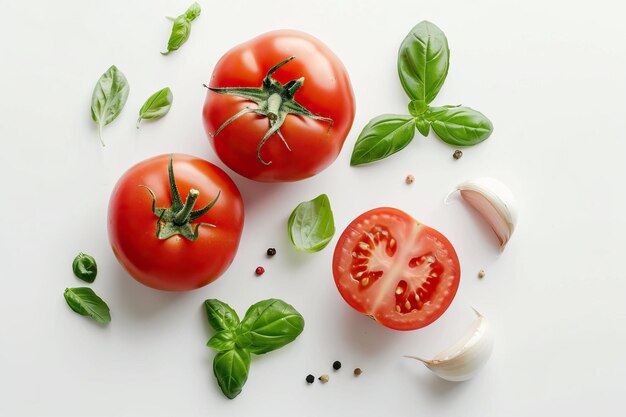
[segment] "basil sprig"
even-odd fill
[[[335,232],[334,219],[329,200],[327,194],[321,194],[313,200],[302,202],[294,209],[288,221],[288,231],[290,239],[294,246],[299,250],[307,252],[318,252],[327,246],[331,240]]]
[[[146,119],[157,119],[166,115],[169,111],[171,107],[173,99],[172,93],[169,87],[165,87],[151,95],[142,106],[139,112],[139,117],[135,126],[139,128],[140,121]]]
[[[209,299],[204,302],[207,319],[217,333],[209,339],[207,345],[218,351],[213,362],[213,370],[219,386],[226,397],[232,399],[239,395],[248,377],[251,359],[251,354],[263,354],[280,348],[296,339],[304,329],[304,319],[292,306],[279,299],[271,299],[260,301],[249,308],[241,322],[233,309],[224,302],[214,299]]]
[[[351,165],[355,166],[383,159],[399,151],[408,145],[414,137],[416,128],[424,137],[428,135],[431,129],[444,142],[454,146],[470,146],[480,143],[489,137],[494,129],[489,119],[481,113],[469,107],[455,106],[431,107],[430,103],[435,99],[442,87],[448,74],[450,53],[446,36],[437,26],[424,20],[412,29],[401,44],[398,55],[398,73],[403,89],[411,100],[409,107],[409,115],[382,115],[375,118],[368,123],[358,137],[351,158]]]
[[[129,85],[127,80],[123,73],[113,64],[99,79],[93,91],[91,105],[91,114],[92,118],[98,125],[99,136],[102,146],[104,146],[102,131],[103,127],[111,123],[120,114],[126,103],[129,93]]]
[[[64,297],[67,303],[72,310],[81,315],[90,317],[100,323],[107,323],[111,321],[110,311],[108,306],[92,289],[85,287],[80,287],[76,288],[65,288]]]
[[[188,40],[191,32],[191,23],[201,14],[201,7],[196,1],[188,8],[186,12],[175,18],[168,18],[173,20],[173,26],[168,43],[166,52],[161,52],[161,54],[166,55],[172,51],[177,50]]]

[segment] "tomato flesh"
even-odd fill
[[[335,282],[343,298],[356,310],[371,317],[383,325],[398,330],[412,330],[426,326],[441,316],[450,305],[458,288],[460,277],[460,267],[457,255],[451,243],[439,232],[418,222],[406,213],[393,208],[377,208],[364,213],[352,222],[341,235],[336,247],[333,260],[333,270]]]

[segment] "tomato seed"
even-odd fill
[[[407,300],[405,303],[405,308],[408,310],[410,310],[411,306],[410,302]]]
[[[308,376],[307,374],[306,381],[308,384],[312,384],[313,383],[315,379],[313,375],[309,374]]]
[[[457,160],[461,158],[463,156],[463,152],[460,150],[456,150],[453,154],[453,158]]]
[[[404,292],[403,287],[402,289],[399,285],[396,289],[395,293],[398,295],[400,295]]]
[[[260,266],[256,268],[255,272],[257,276],[263,275],[265,271],[266,270],[262,267]]]
[[[342,365],[340,361],[334,361],[332,365],[332,366],[334,370],[338,370],[340,369]]]
[[[318,379],[323,383],[327,383],[329,380],[329,376],[325,374],[321,375]]]
[[[367,277],[365,278],[363,278],[360,282],[362,286],[367,286],[369,282],[369,278]]]
[[[354,371],[354,375],[357,376],[361,375],[362,374],[362,370],[359,368],[355,368]]]
[[[415,179],[413,175],[409,174],[409,176],[408,174],[405,180],[406,184],[411,184],[413,183]]]
[[[267,252],[267,256],[271,256],[269,257],[276,255],[276,249],[274,248],[268,248],[266,254]]]

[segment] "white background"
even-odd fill
[[[623,407],[626,341],[625,216],[624,179],[626,92],[626,30],[622,1],[341,1],[201,2],[203,10],[186,45],[168,57],[161,56],[171,25],[163,16],[181,14],[192,1],[2,1],[0,90],[1,192],[0,416],[314,416],[357,415],[438,416],[619,415]],[[319,37],[342,59],[351,76],[357,102],[355,124],[336,163],[315,178],[292,184],[258,184],[232,174],[245,199],[246,221],[239,253],[228,272],[212,285],[190,293],[164,293],[145,288],[128,277],[113,257],[106,235],[106,204],[115,181],[132,164],[159,153],[182,152],[199,156],[221,165],[207,143],[200,116],[211,69],[225,50],[258,34],[277,28],[298,28]],[[443,232],[457,248],[464,274],[456,299],[441,319],[423,330],[405,333],[388,330],[351,310],[341,299],[333,283],[330,266],[333,248],[340,231],[362,211],[381,205],[395,206]],[[396,50],[407,32],[423,18],[438,24],[450,39],[451,63],[448,79],[434,104],[467,104],[487,114],[496,126],[492,137],[453,161],[453,150],[433,137],[417,139],[401,153],[369,167],[350,168],[348,159],[359,131],[369,119],[383,112],[405,112],[407,101],[396,75]],[[221,394],[211,370],[213,352],[204,345],[211,334],[201,307],[205,298],[220,298],[242,313],[255,301],[276,296],[293,304],[306,317],[306,329],[296,341],[279,351],[253,358],[250,376],[242,394],[231,402]],[[474,380],[459,385],[439,380],[419,363],[401,357],[406,354],[432,356],[458,338],[473,320],[471,305],[491,320],[497,344],[490,362]],[[443,198],[456,183],[477,176],[494,176],[507,183],[517,196],[521,215],[517,230],[505,252],[499,256],[494,237],[476,214],[458,201],[444,207]],[[325,192],[330,196],[338,232],[328,248],[317,254],[296,254],[286,235],[286,219],[296,204]],[[114,320],[105,328],[70,311],[61,295],[66,287],[83,285],[71,273],[71,261],[80,250],[96,256],[100,273],[92,288],[109,302]],[[106,148],[101,147],[88,109],[95,80],[112,64],[118,65],[130,81],[130,96],[122,115],[105,129]],[[172,110],[164,119],[134,128],[138,108],[152,92],[169,85],[175,95]],[[330,383],[305,385],[306,374],[330,373]],[[261,279],[253,275],[257,264],[268,270]],[[264,254],[269,245],[279,252],[271,261]],[[345,365],[337,374],[330,369],[334,359]],[[409,172],[417,179],[410,187],[403,182]],[[365,371],[358,379],[351,375],[357,365]],[[488,273],[482,281],[475,276],[481,268]]]

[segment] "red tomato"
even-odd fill
[[[348,226],[339,239],[334,253],[333,268],[335,282],[343,298],[356,310],[371,317],[383,325],[396,330],[414,330],[428,325],[441,316],[451,303],[456,293],[460,278],[460,267],[457,255],[451,243],[439,232],[420,223],[402,211],[386,207],[371,210],[359,216]]]
[[[218,62],[213,72],[203,110],[204,126],[215,152],[228,167],[250,179],[267,182],[294,181],[314,176],[333,162],[339,153],[353,122],[355,111],[354,98],[349,78],[343,65],[328,47],[314,37],[298,31],[282,30],[264,34],[231,49]],[[244,112],[231,123],[227,121],[240,112]],[[280,64],[282,65],[271,74],[272,68]]]
[[[132,167],[118,180],[110,199],[108,213],[108,232],[111,245],[117,259],[136,280],[150,287],[163,290],[178,291],[195,289],[208,284],[218,278],[230,265],[237,251],[244,221],[243,203],[239,190],[225,172],[207,161],[187,155],[176,154],[158,156],[144,161]],[[171,167],[180,198],[176,198],[171,187],[169,172]],[[153,195],[156,203],[153,207]]]

